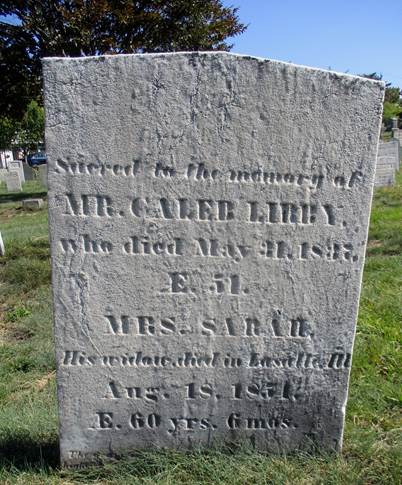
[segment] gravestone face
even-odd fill
[[[8,175],[8,170],[4,168],[5,169],[0,168],[0,182],[6,181],[5,180],[7,173]]]
[[[203,445],[246,441],[258,449],[276,452],[304,448],[340,449],[373,183],[384,87],[380,82],[276,62],[224,53],[184,53],[45,60],[46,142],[49,164],[49,210],[51,231],[61,455],[63,464],[75,466],[94,459],[97,452],[112,456],[126,450],[155,447],[190,449]]]
[[[14,170],[10,170],[5,176],[5,180],[8,192],[18,192],[22,190],[22,186],[19,171]]]
[[[28,163],[23,163],[23,165],[24,177],[26,181],[32,180],[35,178],[34,173],[34,169],[27,164]]]
[[[399,142],[396,138],[388,142],[384,142],[380,141],[378,148],[375,179],[375,186],[384,186],[393,185],[395,182],[395,174],[400,165],[400,147]]]
[[[48,169],[47,164],[43,164],[45,165],[41,165],[38,167],[39,173],[39,177],[42,185],[46,188],[48,187],[47,178],[47,171]]]
[[[21,182],[25,182],[25,178],[24,174],[23,165],[21,161],[19,160],[13,160],[8,162],[8,169],[11,171],[17,171],[19,174],[21,181]]]
[[[400,165],[400,145],[398,139],[392,139],[391,141],[385,142],[380,141],[379,144],[377,158],[377,166],[383,163],[388,163],[392,164],[395,170],[398,170]]]

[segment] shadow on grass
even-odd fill
[[[60,466],[59,455],[59,443],[57,437],[47,442],[40,442],[32,440],[28,438],[12,438],[8,440],[0,441],[0,468],[7,469],[17,469],[21,471],[26,471],[34,469],[52,468],[56,468]]]
[[[18,202],[24,199],[33,198],[43,198],[47,197],[47,192],[48,191],[45,190],[38,192],[24,192],[12,193],[0,194],[0,203],[13,202]]]

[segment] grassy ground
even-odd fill
[[[401,372],[402,274],[402,173],[399,173],[396,187],[377,190],[373,207],[352,374],[343,452],[341,456],[311,456],[306,454],[278,457],[268,457],[245,449],[184,454],[170,451],[142,453],[120,462],[79,471],[61,470],[58,465],[58,447],[54,363],[51,324],[50,273],[46,210],[23,212],[20,199],[35,195],[45,196],[37,182],[26,184],[22,194],[9,195],[0,186],[0,229],[6,244],[7,256],[0,259],[0,484],[73,484],[82,483],[111,484],[309,484],[401,484],[402,470]]]

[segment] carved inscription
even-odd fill
[[[105,382],[101,401],[104,405],[94,411],[88,422],[88,430],[104,434],[127,432],[162,432],[173,438],[184,433],[216,433],[220,431],[286,433],[299,427],[291,411],[278,413],[274,406],[301,406],[308,401],[312,379],[325,373],[348,373],[352,355],[341,346],[315,350],[315,339],[322,322],[312,319],[310,308],[291,304],[284,308],[264,309],[264,316],[253,314],[222,313],[218,315],[199,313],[195,319],[185,319],[174,312],[156,315],[145,306],[142,313],[104,311],[102,321],[88,330],[91,338],[107,337],[118,346],[120,342],[131,349],[123,352],[90,352],[86,349],[70,348],[65,350],[58,365],[76,372],[80,369],[126,370],[130,373],[123,379],[113,374]],[[361,242],[341,235],[345,225],[342,207],[331,201],[325,202],[300,198],[296,192],[287,199],[241,197],[237,198],[150,196],[132,194],[121,202],[114,194],[79,194],[68,192],[64,195],[64,217],[97,220],[119,220],[134,223],[128,235],[117,241],[111,233],[84,233],[59,239],[59,251],[65,258],[79,255],[106,260],[118,254],[130,261],[158,260],[163,261],[206,261],[216,266],[195,273],[184,266],[174,270],[161,269],[152,291],[171,299],[172,303],[197,295],[215,299],[228,298],[239,302],[252,297],[249,278],[242,276],[242,265],[254,260],[264,264],[310,264],[355,265],[359,261]],[[244,188],[261,185],[302,189],[310,193],[325,192],[328,182],[334,190],[354,190],[365,177],[360,171],[335,176],[331,181],[325,174],[282,173],[262,170],[242,170],[210,168],[205,164],[189,164],[184,173],[174,166],[161,162],[150,168],[137,160],[130,165],[106,164],[95,166],[58,160],[58,172],[78,176],[137,178],[149,171],[151,176],[166,181],[182,177],[194,184],[217,183],[226,178],[228,183]],[[188,237],[180,228],[197,222],[205,226],[242,224],[248,227],[248,238],[239,238],[237,234],[226,235],[221,232]],[[200,412],[167,416],[161,413],[158,406],[180,402],[190,404]],[[151,385],[145,385],[134,372],[151,370],[177,377],[173,381],[156,379]],[[206,371],[229,373],[220,387],[201,376]],[[219,409],[233,409],[214,418],[203,414],[204,405],[212,402]],[[260,231],[270,227],[287,228],[293,231],[291,238],[266,233],[265,238]],[[168,345],[163,353],[144,350],[149,339]],[[139,230],[137,224],[162,223],[158,231]],[[194,350],[188,343],[189,338],[206,344],[208,350]],[[317,228],[328,228],[329,232],[320,241],[320,231],[309,239],[308,232]],[[132,412],[126,414],[113,405],[126,402],[132,403]],[[248,351],[232,351],[233,341],[248,346]],[[271,350],[260,350],[259,341],[271,346]],[[230,344],[231,349],[225,349],[219,338]],[[259,406],[269,406],[262,417]],[[189,370],[198,379],[187,380]],[[174,231],[169,228],[172,223],[179,224]],[[238,379],[249,374],[249,380]],[[250,408],[245,414],[244,405]]]
[[[253,257],[276,260],[294,260],[306,261],[323,260],[329,262],[344,262],[355,263],[359,258],[357,250],[352,243],[336,241],[324,242],[300,242],[296,240],[287,241],[279,240],[264,240],[247,244],[242,244],[232,241],[227,242],[216,239],[197,238],[192,240],[180,238],[164,239],[153,239],[149,236],[130,236],[126,242],[114,244],[110,241],[92,238],[89,234],[81,234],[75,239],[61,238],[59,242],[60,251],[64,254],[72,254],[79,253],[97,255],[110,255],[117,251],[129,256],[159,256],[163,257],[170,256],[182,257],[189,256],[205,258],[228,259],[237,264],[244,259]]]
[[[106,381],[101,399],[104,403],[132,402],[138,409],[129,414],[113,411],[107,406],[95,412],[87,429],[104,433],[130,431],[137,432],[164,430],[170,437],[183,433],[206,432],[213,433],[221,428],[234,431],[265,431],[286,432],[299,426],[291,414],[253,415],[253,405],[284,403],[301,405],[308,398],[311,376],[303,373],[348,372],[352,355],[341,347],[316,351],[313,343],[320,323],[311,319],[309,309],[298,310],[296,306],[280,309],[265,310],[263,317],[251,314],[200,315],[194,320],[180,318],[173,312],[161,316],[146,312],[135,314],[104,311],[102,327],[89,331],[95,336],[104,335],[121,342],[130,342],[131,350],[126,352],[92,353],[82,349],[65,349],[60,362],[61,368],[80,369],[103,369],[154,370],[173,373],[182,384],[178,385],[165,381],[146,387],[136,378],[123,381],[115,378]],[[233,265],[231,270],[203,270],[202,281],[190,270],[161,271],[154,289],[174,300],[199,293],[214,298],[248,298],[250,294],[249,281],[245,286],[241,270],[235,271],[236,266],[253,259],[277,264],[297,261],[301,263],[357,264],[360,256],[360,242],[340,238],[339,230],[331,237],[312,240],[296,232],[292,238],[262,237],[258,228],[273,226],[295,228],[344,228],[342,208],[331,202],[326,203],[298,200],[295,196],[289,201],[267,197],[263,200],[203,197],[131,196],[121,203],[113,194],[66,193],[64,197],[64,218],[111,219],[144,222],[160,221],[167,230],[132,233],[120,240],[82,233],[73,238],[60,238],[59,251],[67,258],[79,254],[95,257],[109,258],[116,254],[135,260],[153,258],[164,260],[205,260],[217,264],[227,262]],[[279,173],[261,170],[229,170],[225,173],[217,168],[209,168],[203,163],[189,165],[183,174],[174,166],[161,162],[149,171],[154,178],[168,180],[181,177],[193,183],[215,183],[225,178],[229,183],[246,187],[264,185],[275,187],[302,188],[310,192],[325,191],[328,180],[324,174]],[[224,403],[249,403],[251,413],[231,412],[219,420],[200,415],[167,417],[157,412],[149,412],[150,407],[172,402],[194,403],[198,406],[211,401],[220,406]],[[309,350],[264,351],[251,348],[246,352],[221,351],[221,343],[208,351],[197,351],[188,346],[188,337],[201,339],[226,338],[228,342],[263,342],[312,343]],[[137,159],[132,165],[106,164],[95,166],[58,160],[57,171],[74,175],[111,176],[136,178],[148,169]],[[209,236],[189,237],[168,229],[172,222],[231,225],[239,222],[248,226],[249,238],[240,240],[236,237]],[[227,372],[259,372],[258,379],[253,373],[248,383],[229,376],[221,390],[207,380],[187,382],[184,376],[188,370],[198,373],[208,370]],[[348,176],[336,175],[329,185],[339,190],[352,190],[360,185],[365,175],[357,170]],[[163,353],[142,350],[140,344],[150,338],[183,347]]]
[[[202,368],[248,368],[271,369],[347,369],[350,364],[351,355],[338,348],[331,352],[314,353],[294,353],[286,355],[268,355],[252,352],[246,358],[218,352],[204,353],[197,353],[189,350],[180,354],[170,355],[162,355],[146,354],[140,351],[122,355],[87,355],[86,351],[72,350],[66,350],[60,363],[62,366],[111,367],[150,368],[183,369],[189,368],[193,369]]]

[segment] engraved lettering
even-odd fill
[[[168,275],[170,279],[169,287],[169,291],[172,293],[188,293],[189,291],[188,285],[189,283],[189,275],[186,273],[173,272],[175,273],[169,273]]]
[[[111,217],[114,213],[112,206],[112,202],[110,196],[94,195],[96,196],[86,195],[75,196],[74,194],[69,193],[65,195],[66,207],[64,214],[66,215],[100,217]]]
[[[97,417],[97,421],[96,428],[102,430],[108,429],[112,429],[113,427],[113,413],[109,412],[98,412],[96,413]]]

